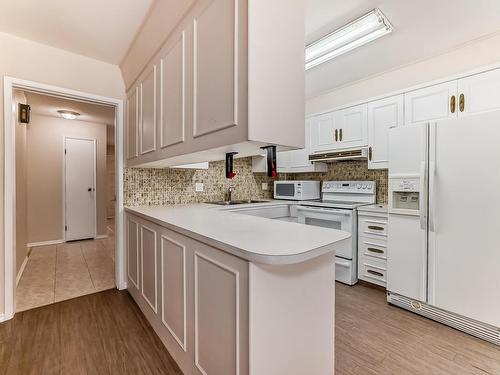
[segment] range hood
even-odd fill
[[[339,151],[326,152],[322,153],[317,153],[309,155],[309,160],[313,162],[317,161],[330,162],[336,162],[350,160],[368,160],[368,148],[364,147],[363,148],[347,149]]]

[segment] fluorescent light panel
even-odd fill
[[[343,54],[390,33],[393,31],[393,27],[388,20],[379,9],[375,9],[370,12],[327,35],[306,47],[305,66],[306,70],[310,69]]]

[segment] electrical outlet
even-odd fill
[[[262,183],[262,190],[268,190],[268,183]]]
[[[195,186],[195,191],[198,192],[202,192],[204,191],[204,187],[203,183],[196,183]]]

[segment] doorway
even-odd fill
[[[65,241],[71,241],[95,238],[97,234],[96,221],[96,139],[88,139],[65,137],[64,144],[64,157],[65,205]]]
[[[5,189],[4,193],[5,213],[4,219],[5,247],[5,312],[0,321],[11,319],[16,311],[17,298],[16,285],[21,284],[24,272],[28,271],[31,258],[33,265],[66,263],[71,267],[61,272],[54,271],[55,276],[75,274],[75,265],[79,264],[85,266],[92,283],[92,288],[87,288],[86,294],[112,287],[126,289],[124,273],[123,244],[121,238],[123,231],[123,199],[122,195],[123,179],[123,156],[122,143],[123,113],[122,100],[102,97],[95,95],[8,77],[4,77],[4,107],[12,110],[5,110]],[[89,136],[73,133],[77,126],[68,124],[69,133],[58,139],[58,147],[61,151],[58,156],[60,178],[53,178],[58,184],[47,189],[56,193],[60,190],[60,211],[52,210],[51,214],[61,216],[61,223],[58,228],[58,233],[38,241],[30,241],[24,261],[18,261],[18,236],[19,216],[16,212],[22,190],[17,190],[16,171],[19,145],[16,141],[16,131],[18,108],[14,94],[18,89],[31,95],[44,95],[51,98],[110,108],[113,112],[112,127],[104,127],[103,134],[112,134],[113,141],[112,146],[114,153],[111,164],[105,158],[97,159],[96,154],[106,155],[111,145]],[[99,176],[89,171],[105,167],[112,164],[113,171],[107,175],[115,177],[113,198],[106,198],[107,176]],[[49,218],[49,210],[43,209],[44,199],[26,199],[28,205],[35,201],[41,205],[38,210],[40,227],[54,224]],[[58,168],[48,168],[56,162],[50,162],[26,169],[42,175],[50,175],[49,169],[53,172]],[[38,184],[27,184],[28,189],[43,191],[47,184]],[[86,184],[85,190],[86,196],[82,195],[75,189],[79,182]],[[59,285],[75,286],[73,281],[78,279],[69,280],[61,277]],[[75,297],[70,293],[61,293],[59,298],[55,298],[54,302]],[[116,202],[114,214],[110,214],[106,203],[111,200]],[[80,229],[66,233],[66,223],[71,223]],[[62,152],[66,146],[76,153],[76,158]],[[101,275],[104,267],[110,278],[99,278],[99,271]],[[43,127],[36,127],[45,136],[51,135],[50,131],[41,131]],[[85,151],[88,156],[93,148],[94,153],[92,157],[81,157]],[[108,257],[107,266],[103,267],[103,256]],[[58,284],[56,279],[53,283],[55,291]],[[31,151],[37,149],[26,146],[26,150]],[[95,208],[89,207],[92,200]],[[36,234],[49,231],[44,229]],[[82,241],[83,237],[91,239]]]

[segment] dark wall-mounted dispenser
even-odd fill
[[[267,162],[267,176],[269,177],[273,177],[273,178],[277,176],[276,163],[276,146],[272,145],[271,146],[267,146],[261,147],[261,149],[266,150]]]
[[[25,104],[19,103],[19,117],[18,121],[21,123],[24,123],[29,124],[30,120],[30,113],[31,109],[29,105],[27,104]]]
[[[226,165],[225,163],[226,169],[226,178],[231,179],[235,177],[236,175],[236,173],[234,171],[234,155],[238,154],[238,152],[229,152],[231,153],[226,153]]]

